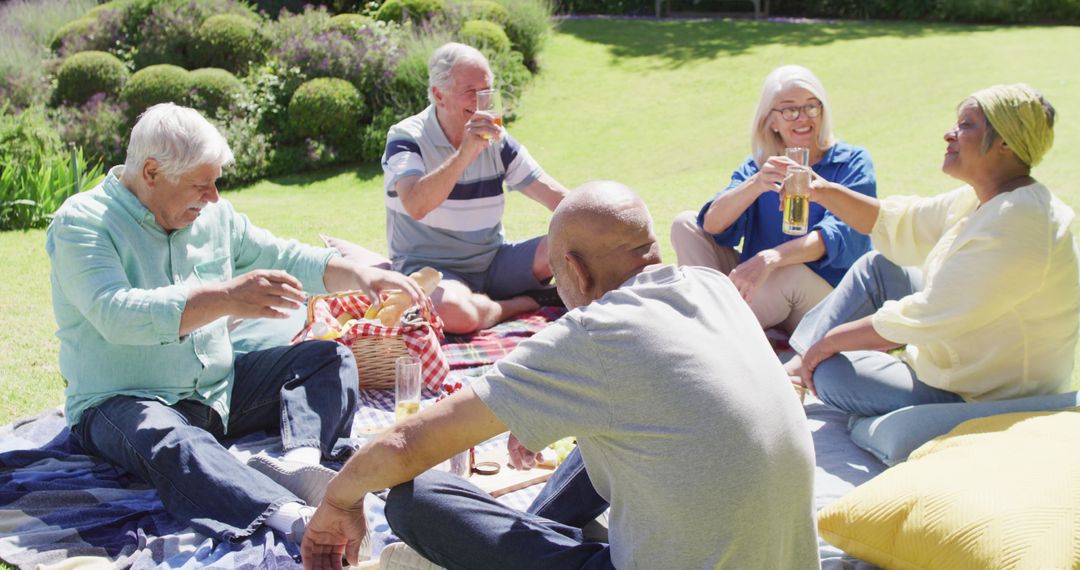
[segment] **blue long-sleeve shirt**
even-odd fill
[[[779,207],[779,193],[766,191],[724,231],[712,236],[718,245],[736,247],[742,242],[741,261],[745,261],[763,250],[772,248],[799,237],[782,233],[782,213]],[[810,231],[819,231],[826,250],[823,258],[805,264],[834,287],[854,261],[871,249],[870,238],[855,231],[819,204],[811,203],[809,215]],[[839,141],[826,151],[822,159],[811,168],[826,180],[841,184],[854,191],[870,196],[876,196],[876,180],[873,163],[869,154],[865,149]],[[712,203],[721,195],[737,187],[760,170],[753,158],[749,157],[733,174],[730,184],[705,204],[699,212],[697,220],[699,227],[704,227],[704,217]]]

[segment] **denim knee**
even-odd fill
[[[414,480],[402,483],[390,489],[385,503],[385,516],[389,525],[399,537],[408,542],[407,536],[415,530],[413,517],[422,522],[429,518],[435,508],[440,502],[439,496],[444,496],[461,486],[461,479],[447,473],[436,470],[429,470],[417,476]]]
[[[336,370],[338,374],[314,374],[307,382],[319,386],[319,389],[343,393],[348,402],[355,404],[359,402],[359,393],[357,363],[354,355],[350,349],[342,344],[334,341],[316,341],[305,341],[306,349],[305,358],[307,365],[317,370]],[[354,411],[357,407],[353,405],[349,407]]]

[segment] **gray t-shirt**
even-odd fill
[[[565,436],[576,436],[589,475],[598,493],[610,502],[609,534],[613,561],[618,568],[816,568],[819,564],[812,502],[813,450],[806,419],[781,366],[748,306],[726,276],[706,268],[666,266],[639,274],[590,305],[572,311],[521,345],[483,378],[472,384],[477,394],[529,449],[539,449]]]

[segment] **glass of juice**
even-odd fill
[[[811,177],[810,168],[803,166],[790,166],[783,185],[783,216],[782,231],[789,235],[803,235],[807,233],[808,226],[810,202],[808,194]]]
[[[476,92],[477,101],[476,110],[487,113],[493,116],[495,124],[501,127],[503,126],[503,107],[500,92],[496,89],[485,89]]]
[[[420,408],[421,382],[421,363],[419,358],[414,356],[403,356],[396,359],[395,364],[395,421],[400,422],[406,418],[419,412]]]

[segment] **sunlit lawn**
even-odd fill
[[[528,91],[510,128],[547,170],[569,187],[602,177],[627,182],[643,194],[654,215],[666,258],[675,261],[668,243],[668,223],[678,211],[697,207],[722,185],[749,150],[748,126],[765,73],[780,64],[798,62],[815,70],[827,86],[834,109],[834,125],[841,139],[867,147],[876,160],[880,194],[935,194],[958,185],[939,172],[944,146],[941,134],[952,125],[956,104],[970,92],[993,83],[1025,81],[1041,89],[1060,111],[1055,147],[1034,174],[1074,208],[1080,207],[1080,192],[1075,181],[1080,140],[1080,74],[1076,73],[1075,53],[1080,53],[1080,28],[1056,27],[1021,28],[972,27],[895,23],[795,24],[740,21],[676,22],[577,20],[563,22],[542,57],[543,72]],[[43,231],[0,233],[0,258],[6,263],[0,281],[0,423],[62,403],[62,384],[58,370]],[[380,173],[376,164],[262,182],[226,196],[256,223],[284,236],[316,244],[319,232],[337,235],[386,251]],[[531,236],[546,230],[547,215],[541,207],[515,195],[507,206],[506,229],[511,239]]]

